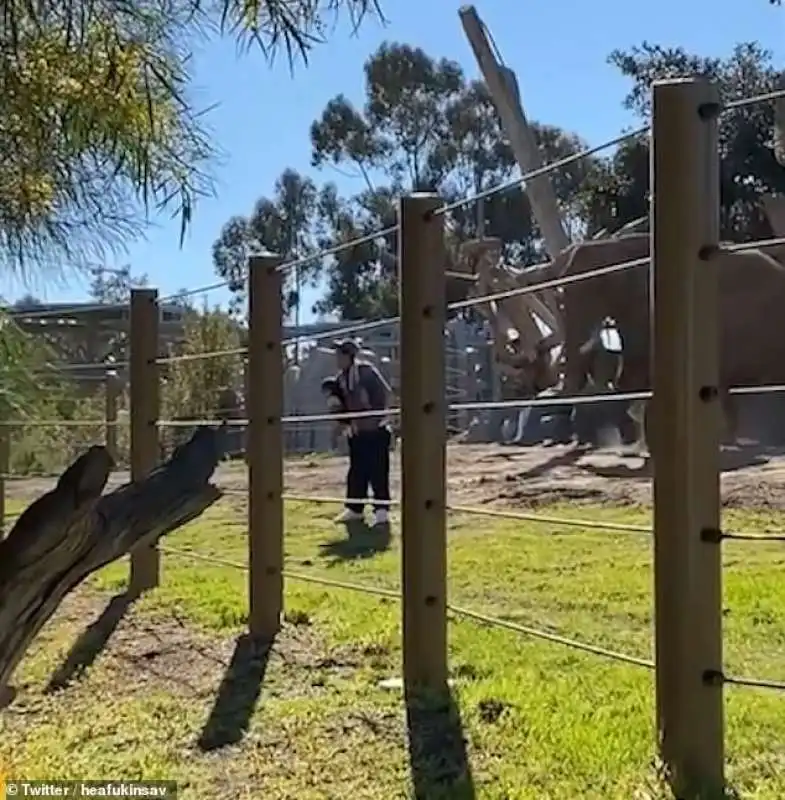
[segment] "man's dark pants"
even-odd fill
[[[367,498],[369,486],[372,491],[374,500],[379,501],[390,501],[389,479],[391,434],[388,428],[381,427],[377,429],[357,432],[348,439],[350,465],[347,477],[347,498],[356,499]],[[349,510],[361,513],[365,504],[347,503],[346,506]],[[374,503],[375,509],[388,509],[389,503]]]

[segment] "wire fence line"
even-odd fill
[[[447,404],[447,411],[471,411],[558,407],[641,401],[651,399],[653,395],[651,390],[631,392],[616,392],[612,391],[593,394],[571,395],[556,395],[549,397],[512,399],[497,401],[467,401]],[[399,416],[403,410],[399,407],[391,407],[386,409],[361,411],[287,415],[282,417],[280,421],[284,424],[305,424],[325,422],[349,422],[353,420],[394,417]],[[207,427],[221,425],[232,427],[245,427],[249,425],[248,418],[237,418],[222,420],[203,418],[192,419],[159,420],[156,424],[162,427],[180,428],[197,427]],[[747,395],[781,393],[785,393],[785,384],[776,384],[748,387],[732,387],[726,391],[733,395]]]
[[[756,104],[774,101],[781,98],[785,97],[785,90],[775,90],[763,93],[745,98],[739,99],[725,103],[722,109],[723,113]]]
[[[766,689],[778,691],[785,691],[785,682],[771,680],[742,677],[738,677],[731,675],[720,674],[718,678],[722,684],[742,687]],[[710,680],[715,679],[713,674],[712,676],[707,676]]]
[[[441,216],[475,202],[523,185],[527,182],[577,162],[636,137],[650,132],[651,126],[647,124],[607,140],[600,144],[529,171],[515,178],[447,204],[431,212],[435,216]],[[322,250],[316,253],[291,260],[278,266],[278,271],[286,272],[311,263],[325,257],[336,255],[365,243],[371,242],[397,232],[400,226],[393,225]],[[723,110],[726,112],[761,103],[773,101],[785,96],[785,91],[778,90],[726,103]],[[235,280],[224,280],[163,297],[159,302],[169,302],[219,289],[238,282]]]
[[[651,131],[651,126],[647,124],[628,132],[623,133],[596,146],[584,150],[527,172],[520,176],[446,205],[433,212],[434,217],[440,215],[507,190],[518,187],[527,182],[579,161],[636,137],[646,134]],[[756,104],[773,101],[785,96],[785,90],[778,90],[726,103],[722,109],[723,113]]]
[[[647,256],[596,268],[580,273],[536,281],[510,289],[476,296],[447,304],[448,311],[459,311],[490,303],[573,285],[591,279],[604,277],[649,264],[651,258]],[[399,323],[400,316],[391,316],[379,320],[361,321],[323,332],[303,334],[282,339],[282,347],[307,342],[317,343],[326,339],[335,339],[359,333],[372,331]],[[159,357],[155,363],[162,365],[225,357],[248,356],[248,347],[241,347]],[[779,237],[721,246],[715,256],[759,250],[764,251],[785,245],[785,237]],[[129,362],[125,360],[108,362],[78,362],[47,365],[47,370],[61,371],[82,370],[103,370],[109,372],[129,366]],[[553,261],[546,261],[526,268],[525,272],[534,273],[551,265]],[[736,393],[744,393],[741,389]]]
[[[479,506],[471,506],[448,503],[446,509],[454,513],[469,515],[483,516],[542,524],[547,525],[601,530],[620,533],[652,534],[652,528],[639,525],[560,517]],[[299,494],[286,492],[281,496],[285,501],[308,502],[323,504],[363,504],[368,502],[368,498],[350,498],[334,496]],[[373,500],[373,504],[393,508],[400,507],[401,503],[397,500],[379,501]]]
[[[578,528],[587,531],[604,531],[612,533],[651,536],[653,532],[652,526],[579,518],[565,517],[484,506],[475,506],[448,502],[445,509],[456,514],[479,516],[558,527]],[[284,492],[281,498],[286,502],[311,503],[329,505],[364,504],[369,502],[368,497],[356,498],[342,496],[318,495]],[[717,541],[728,541],[774,543],[785,543],[785,531],[753,532],[731,532],[717,531],[714,537]],[[24,475],[0,474],[0,479],[7,481],[21,481],[33,479],[57,480],[62,473],[33,473]],[[222,496],[248,498],[248,489],[233,489],[220,487]],[[393,509],[401,508],[401,501],[396,499],[384,500],[372,499],[375,506]],[[5,516],[5,522],[15,521],[21,514]]]
[[[557,633],[482,613],[448,602],[446,611],[453,616],[491,627],[507,630],[522,635],[614,661],[651,670],[655,669],[655,663],[651,660],[567,637]],[[287,579],[394,600],[399,603],[402,598],[399,591],[362,584],[347,582],[285,569],[282,575]],[[785,682],[759,678],[728,675],[722,672],[708,671],[703,675],[705,681],[751,688],[785,691]],[[248,571],[248,564],[167,546],[159,548],[164,552],[184,558],[200,561],[214,565]],[[588,527],[599,527],[602,523],[552,518],[553,524],[579,524]],[[323,502],[334,502],[333,498],[317,498],[305,495],[284,495],[284,499]],[[625,526],[619,525],[611,529],[642,533],[651,533],[650,529],[640,526]],[[466,513],[486,514],[487,510],[461,506],[450,506],[450,510]],[[529,515],[501,512],[501,515],[517,519],[523,518],[528,519]],[[544,517],[535,520],[544,522]]]
[[[456,617],[472,620],[491,627],[509,630],[528,637],[538,639],[613,660],[650,669],[655,668],[652,661],[640,658],[562,636],[552,632],[527,626],[474,611],[448,603],[447,608],[448,612]],[[400,602],[402,598],[399,591],[336,580],[284,569],[283,576],[288,579],[390,599]],[[162,552],[184,558],[188,558],[219,566],[248,571],[247,564],[216,558],[191,551],[167,547],[160,547]]]
[[[442,206],[432,212],[432,217],[437,217],[508,190],[521,187],[525,183],[582,160],[635,137],[643,134],[649,130],[649,125],[622,134],[605,141],[601,144],[549,163],[529,171],[517,177]]]
[[[248,352],[248,347],[241,347],[194,353],[188,353],[162,357],[155,359],[156,365],[165,365],[217,358],[241,356],[246,356]]]
[[[630,392],[610,392],[576,395],[556,395],[549,397],[508,399],[499,401],[468,401],[448,404],[447,411],[469,411],[541,408],[641,401],[651,399],[653,395],[651,390]],[[332,413],[287,415],[281,418],[283,424],[306,424],[322,422],[348,422],[359,419],[393,417],[401,415],[402,408],[393,407],[389,409]],[[46,420],[30,419],[0,420],[0,427],[85,427],[98,426],[123,427],[131,425],[128,418],[113,420],[98,419],[90,420]],[[247,418],[220,419],[214,418],[194,418],[190,419],[166,419],[155,421],[157,426],[163,428],[221,427],[245,427],[250,424]],[[747,395],[785,393],[785,384],[731,387],[726,391],[732,395]]]
[[[482,613],[449,602],[446,609],[453,617],[468,620],[485,626],[500,629],[620,663],[651,670],[655,668],[655,661],[564,636],[557,633]],[[402,598],[399,591],[363,584],[342,581],[286,569],[283,574],[287,579],[388,599],[400,602]],[[743,677],[708,671],[703,679],[729,685],[778,691],[785,691],[785,682],[766,679]],[[248,564],[167,546],[161,548],[161,551],[175,556],[248,572]]]
[[[65,419],[59,420],[32,419],[0,420],[0,428],[59,428],[63,427],[68,428],[93,427],[121,427],[130,426],[130,420],[126,418],[114,420],[101,419],[85,420],[78,419],[72,420]]]

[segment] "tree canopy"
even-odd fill
[[[774,103],[766,102],[729,111],[721,116],[720,131],[721,179],[721,234],[724,239],[739,241],[758,239],[772,234],[760,202],[761,194],[785,192],[785,171],[777,162],[772,145],[775,117]],[[774,67],[772,54],[755,43],[738,44],[727,58],[704,57],[689,53],[682,48],[670,48],[645,43],[628,51],[614,50],[609,59],[633,84],[623,104],[644,121],[650,117],[650,86],[653,80],[681,75],[705,75],[717,79],[725,102],[773,92],[778,89],[781,73]],[[638,137],[624,142],[610,158],[599,162],[584,189],[586,220],[590,233],[603,228],[612,229],[648,214],[649,170],[649,137]]]
[[[484,84],[468,80],[458,63],[431,57],[421,49],[398,43],[384,43],[366,61],[364,101],[359,108],[341,93],[329,101],[311,127],[312,163],[320,172],[331,168],[355,179],[361,189],[345,197],[331,181],[317,189],[313,179],[285,170],[274,189],[272,198],[262,197],[249,217],[229,219],[214,246],[214,265],[219,275],[233,282],[242,272],[249,249],[263,248],[298,258],[396,225],[396,197],[411,190],[433,190],[452,200],[482,190],[513,177],[517,168],[511,151],[502,134],[499,118]],[[305,280],[326,279],[327,289],[316,310],[349,318],[382,316],[396,312],[395,258],[396,238],[394,232],[308,265]],[[543,255],[540,239],[526,196],[518,190],[493,196],[485,203],[480,217],[475,205],[456,212],[451,219],[452,235],[457,241],[476,235],[480,224],[487,235],[501,236],[510,252],[530,263]],[[565,157],[586,146],[578,137],[551,126],[535,125],[535,134],[549,161]],[[580,163],[556,180],[557,195],[567,209],[585,174]],[[283,214],[280,210],[285,197],[298,202]]]
[[[150,209],[167,209],[180,218],[183,231],[191,219],[196,198],[212,191],[211,164],[215,146],[204,124],[203,110],[195,107],[190,96],[192,46],[205,36],[231,34],[245,47],[258,46],[270,60],[282,52],[292,63],[325,39],[331,18],[343,11],[356,26],[367,13],[381,13],[376,0],[330,0],[321,4],[303,0],[219,0],[206,4],[198,0],[47,0],[34,3],[10,0],[0,16],[0,37],[3,43],[0,73],[0,253],[5,268],[52,267],[66,262],[81,264],[141,233]]]
[[[298,259],[396,225],[396,197],[411,190],[436,190],[448,201],[471,195],[511,179],[519,172],[485,84],[467,79],[459,64],[435,57],[407,44],[386,42],[369,57],[364,66],[364,93],[357,104],[341,93],[330,100],[311,126],[312,164],[321,173],[334,169],[358,186],[353,194],[343,194],[331,180],[318,187],[316,178],[285,169],[269,196],[263,194],[249,216],[229,219],[214,246],[213,259],[217,274],[231,281],[240,303],[240,279],[250,250],[267,249]],[[577,161],[551,175],[564,222],[578,238],[617,228],[649,214],[649,136],[628,138],[613,151]],[[772,152],[774,109],[770,102],[726,112],[721,123],[722,187],[722,236],[735,240],[756,239],[771,233],[759,200],[763,192],[785,192],[785,173]],[[755,43],[740,44],[725,58],[707,57],[644,42],[640,47],[612,52],[608,59],[631,83],[623,104],[644,122],[650,117],[650,81],[673,75],[706,74],[719,80],[725,99],[732,100],[773,91],[781,79],[770,54]],[[389,233],[304,266],[298,281],[321,282],[326,287],[314,310],[348,319],[385,316],[396,313],[395,233]],[[525,193],[514,188],[452,212],[449,236],[457,242],[482,233],[503,239],[506,256],[524,266],[544,259],[544,246]],[[534,121],[532,126],[546,162],[556,161],[587,148],[579,134]],[[290,305],[297,299],[299,284],[288,289]]]

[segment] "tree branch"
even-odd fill
[[[224,429],[203,428],[174,452],[170,459],[140,480],[126,484],[106,495],[101,496],[114,463],[105,447],[94,445],[64,472],[54,489],[33,502],[19,518],[7,538],[0,542],[0,691],[5,686],[36,634],[57,609],[63,598],[92,573],[138,547],[151,545],[162,536],[194,519],[221,497],[221,491],[209,481],[226,448]]]

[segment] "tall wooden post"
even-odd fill
[[[279,630],[283,604],[284,524],[283,493],[283,368],[282,331],[283,317],[282,294],[282,275],[276,270],[281,261],[278,256],[267,255],[250,258],[249,266],[249,325],[247,414],[249,423],[247,450],[249,474],[249,624],[250,634],[270,641]]]
[[[120,386],[119,381],[115,373],[111,372],[105,376],[105,444],[107,449],[113,460],[117,463],[119,457],[117,444],[118,440],[118,431],[117,427],[118,413],[118,398],[120,391]]]
[[[130,398],[131,478],[135,481],[141,479],[157,465],[159,456],[159,434],[157,425],[159,416],[159,370],[156,361],[158,357],[159,325],[158,292],[154,289],[144,288],[131,290],[130,317]],[[131,554],[131,571],[129,585],[129,593],[134,596],[159,585],[160,555],[156,545],[137,548]]]
[[[660,81],[653,85],[652,210],[653,397],[655,624],[657,719],[662,757],[672,780],[675,796],[688,800],[715,794],[723,784],[723,701],[720,680],[722,666],[720,516],[719,448],[721,432],[721,413],[718,395],[719,363],[719,318],[718,269],[719,225],[718,86],[701,78]]]
[[[402,526],[403,648],[404,685],[407,692],[423,689],[441,692],[447,688],[446,547],[446,476],[445,320],[446,306],[444,262],[443,217],[431,213],[441,205],[440,197],[432,194],[415,194],[401,199],[399,213],[400,325],[401,336]]]

